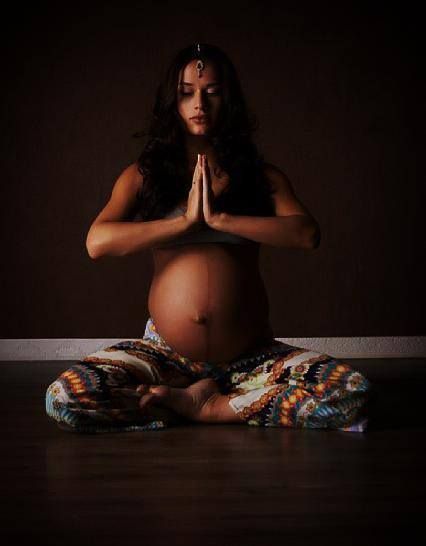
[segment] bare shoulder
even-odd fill
[[[264,162],[264,168],[263,173],[270,183],[274,192],[280,189],[284,188],[288,189],[293,190],[292,185],[287,175],[281,169],[274,165],[270,163]]]
[[[120,181],[125,185],[129,186],[135,191],[138,196],[142,188],[143,182],[143,176],[139,169],[139,165],[138,162],[135,162],[126,167],[118,178],[116,184]]]
[[[137,163],[133,163],[122,171],[115,181],[112,188],[111,194],[107,203],[92,223],[93,226],[103,222],[126,221],[132,220],[135,216],[139,207],[139,202],[140,192],[142,188],[143,180],[143,176],[139,171]]]
[[[313,218],[311,214],[298,198],[296,195],[292,184],[288,177],[283,170],[270,163],[265,163],[263,173],[265,177],[271,185],[272,195],[275,206],[275,212],[277,216],[304,215]]]

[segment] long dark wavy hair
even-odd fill
[[[185,146],[184,134],[179,118],[177,99],[178,77],[181,70],[194,59],[213,62],[222,84],[222,103],[217,123],[208,139],[215,151],[219,169],[229,174],[229,184],[213,202],[214,211],[240,215],[274,216],[274,209],[270,184],[264,176],[264,159],[252,139],[252,133],[258,129],[257,117],[248,109],[234,65],[225,53],[216,46],[200,43],[200,53],[195,44],[183,49],[174,57],[157,89],[155,103],[150,117],[148,130],[133,134],[133,138],[148,137],[137,162],[139,172],[144,176],[137,207],[142,220],[152,220],[161,218],[181,202],[188,198],[192,182]]]

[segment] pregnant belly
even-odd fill
[[[157,269],[149,292],[148,307],[158,332],[170,347],[180,354],[194,361],[208,361],[214,363],[228,361],[272,338],[272,331],[268,320],[269,310],[266,292],[256,264],[249,265],[218,245],[209,245],[208,250],[181,253],[165,265]]]

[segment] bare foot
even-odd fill
[[[220,392],[217,383],[212,379],[206,378],[192,384],[185,388],[175,388],[168,385],[150,385],[142,384],[135,390],[142,395],[138,404],[143,414],[151,404],[156,405],[163,405],[173,410],[177,413],[191,420],[201,422],[205,420],[208,407],[208,401]]]

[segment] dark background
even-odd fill
[[[114,182],[124,168],[137,159],[142,141],[130,137],[144,126],[161,73],[176,51],[198,40],[220,46],[236,65],[248,103],[261,123],[255,140],[266,159],[286,172],[298,196],[322,226],[322,247],[313,251],[262,246],[261,268],[270,298],[271,319],[276,337],[425,335],[424,255],[423,148],[424,81],[421,77],[421,17],[412,6],[383,4],[360,6],[358,2],[308,4],[236,1],[232,2],[156,2],[39,3],[23,7],[5,7],[2,35],[2,226],[2,338],[132,338],[142,336],[148,315],[147,297],[153,269],[149,250],[132,256],[91,261],[84,244],[90,224],[108,200]]]

